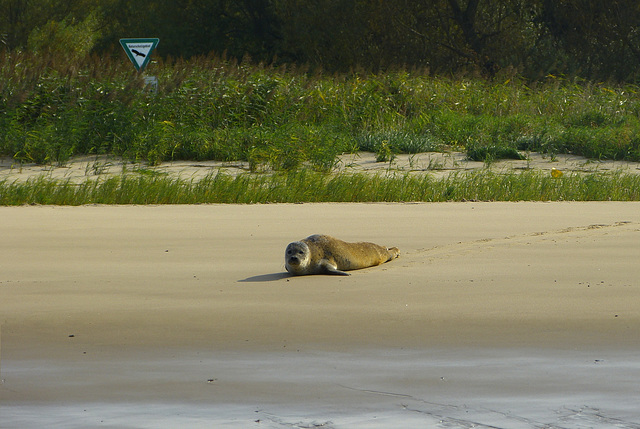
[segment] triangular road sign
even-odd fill
[[[144,39],[120,39],[120,43],[128,56],[138,71],[143,71],[150,59],[151,54],[157,46],[159,42],[159,38],[150,38]]]

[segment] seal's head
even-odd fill
[[[304,274],[310,262],[310,253],[308,245],[305,242],[297,241],[289,244],[286,249],[285,254],[285,267],[288,272],[295,275]]]

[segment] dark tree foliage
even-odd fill
[[[536,18],[543,26],[545,30],[544,37],[551,41],[562,54],[566,55],[566,59],[560,70],[598,79],[635,80],[639,79],[638,68],[640,61],[640,3],[636,0],[612,0],[606,1],[584,0],[543,0],[540,11]]]
[[[169,2],[154,0],[0,0],[0,45],[5,50],[23,50],[46,45],[46,35],[54,31],[66,31],[70,34],[92,31],[93,51],[104,53],[117,46],[118,38],[143,37],[160,37],[161,43],[157,52],[161,56],[186,58],[213,53],[239,59],[247,55],[255,61],[304,64],[330,71],[345,71],[356,69],[375,71],[401,67],[418,67],[437,73],[478,73],[490,77],[505,70],[534,80],[549,74],[578,75],[585,78],[636,81],[640,79],[640,2],[633,0],[400,0],[393,1],[373,0],[177,0]],[[99,25],[79,25],[89,17],[97,21]],[[52,37],[51,42],[65,39]]]
[[[269,0],[179,0],[168,2],[153,0],[114,0],[104,7],[105,15],[111,17],[105,24],[105,30],[97,49],[105,49],[120,38],[127,37],[157,37],[162,40],[157,53],[167,56],[187,58],[197,55],[205,55],[211,52],[221,53],[225,52],[232,57],[241,57],[248,54],[262,60],[271,59],[277,52],[277,42],[279,38],[277,20],[273,13]]]

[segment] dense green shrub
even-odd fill
[[[502,158],[522,158],[529,151],[579,154],[589,157],[640,161],[640,99],[637,86],[608,86],[551,78],[532,87],[515,79],[500,83],[468,78],[435,78],[419,72],[389,72],[381,75],[365,74],[325,75],[290,69],[231,62],[215,57],[151,64],[148,73],[158,75],[160,86],[157,93],[151,92],[127,63],[89,58],[71,65],[54,57],[7,54],[0,57],[0,153],[22,162],[63,163],[74,155],[109,153],[154,164],[177,159],[247,160],[253,169],[291,170],[307,164],[324,171],[331,169],[340,153],[365,150],[378,153],[380,160],[389,161],[395,154],[456,149],[466,151],[471,159],[490,161]]]

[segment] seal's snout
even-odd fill
[[[298,258],[294,256],[293,256],[289,258],[289,264],[296,265],[298,265],[300,262]]]

